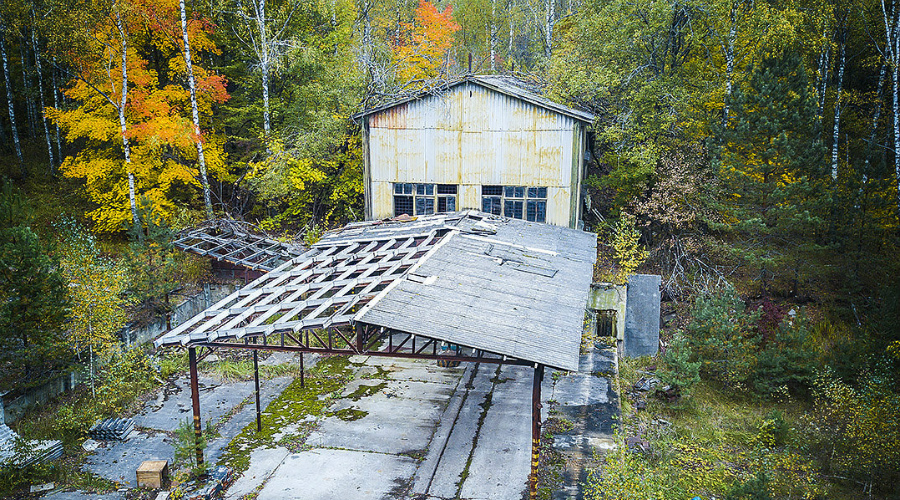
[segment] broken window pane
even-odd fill
[[[399,216],[405,214],[410,215],[414,215],[413,208],[413,196],[394,196],[394,216]]]

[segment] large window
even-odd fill
[[[500,215],[511,218],[522,219],[534,222],[546,222],[547,187],[507,186],[482,186],[482,211],[496,215]]]
[[[456,211],[457,185],[438,184],[394,183],[394,215],[398,216],[403,214],[412,215],[427,215],[437,213]]]

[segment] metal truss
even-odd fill
[[[279,241],[266,236],[252,225],[236,221],[220,219],[208,222],[200,226],[182,232],[174,242],[175,247],[184,251],[226,262],[252,270],[267,272],[271,271],[293,257],[302,255],[305,250],[296,245]]]
[[[448,230],[433,230],[427,233],[395,238],[388,237],[361,241],[339,242],[316,248],[270,272],[169,332],[157,342],[161,345],[179,345],[241,341],[245,339],[263,339],[263,344],[272,334],[294,340],[293,346],[282,343],[286,348],[304,345],[308,350],[313,343],[299,341],[301,331],[309,338],[321,340],[316,330],[326,330],[331,334],[351,325],[354,315],[365,305],[395,281],[404,277],[417,262],[436,246]],[[334,348],[332,343],[319,343],[318,348]],[[338,333],[336,337],[349,342],[345,335]]]

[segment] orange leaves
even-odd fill
[[[48,110],[48,116],[64,130],[69,141],[80,141],[81,149],[76,155],[66,159],[61,170],[68,177],[84,179],[86,196],[99,207],[90,214],[98,231],[117,232],[130,223],[130,204],[127,177],[133,173],[138,204],[149,203],[163,218],[170,218],[191,196],[190,192],[198,187],[196,136],[191,118],[190,94],[184,84],[185,72],[178,0],[117,0],[118,12],[112,11],[93,25],[84,27],[91,44],[74,62],[78,77],[71,80],[64,92],[78,107]],[[213,117],[213,106],[227,101],[226,78],[194,65],[198,83],[198,103],[203,117]],[[212,25],[204,19],[193,19],[188,23],[192,41],[192,55],[199,57],[203,51],[219,52],[211,38]],[[225,170],[221,139],[210,133],[202,138],[212,174],[222,174]],[[128,139],[131,162],[126,164],[119,112],[122,107],[122,59],[123,35],[126,47],[127,100],[124,106],[125,124],[124,136]],[[141,54],[156,54],[163,63],[150,66]]]
[[[447,6],[443,12],[438,11],[436,7],[426,0],[419,0],[419,6],[416,10],[416,19],[414,23],[403,23],[403,27],[408,31],[408,38],[404,40],[396,40],[394,48],[394,59],[398,67],[398,77],[402,80],[410,80],[437,77],[441,72],[441,67],[446,64],[452,44],[453,36],[461,27],[452,19],[452,6]]]

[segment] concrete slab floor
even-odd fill
[[[119,482],[128,487],[136,487],[136,470],[144,460],[168,460],[171,464],[174,460],[173,438],[169,435],[186,419],[191,417],[189,378],[185,374],[161,389],[155,398],[151,399],[134,419],[139,428],[131,434],[127,441],[120,442],[114,441],[102,442],[100,447],[86,458],[84,468],[104,478]],[[200,375],[202,421],[213,425],[223,419],[218,428],[219,437],[209,442],[205,453],[207,461],[214,464],[228,443],[245,427],[255,421],[254,385],[252,381],[221,383],[210,377]],[[289,376],[261,381],[261,404],[263,409],[282,392],[292,380]]]

